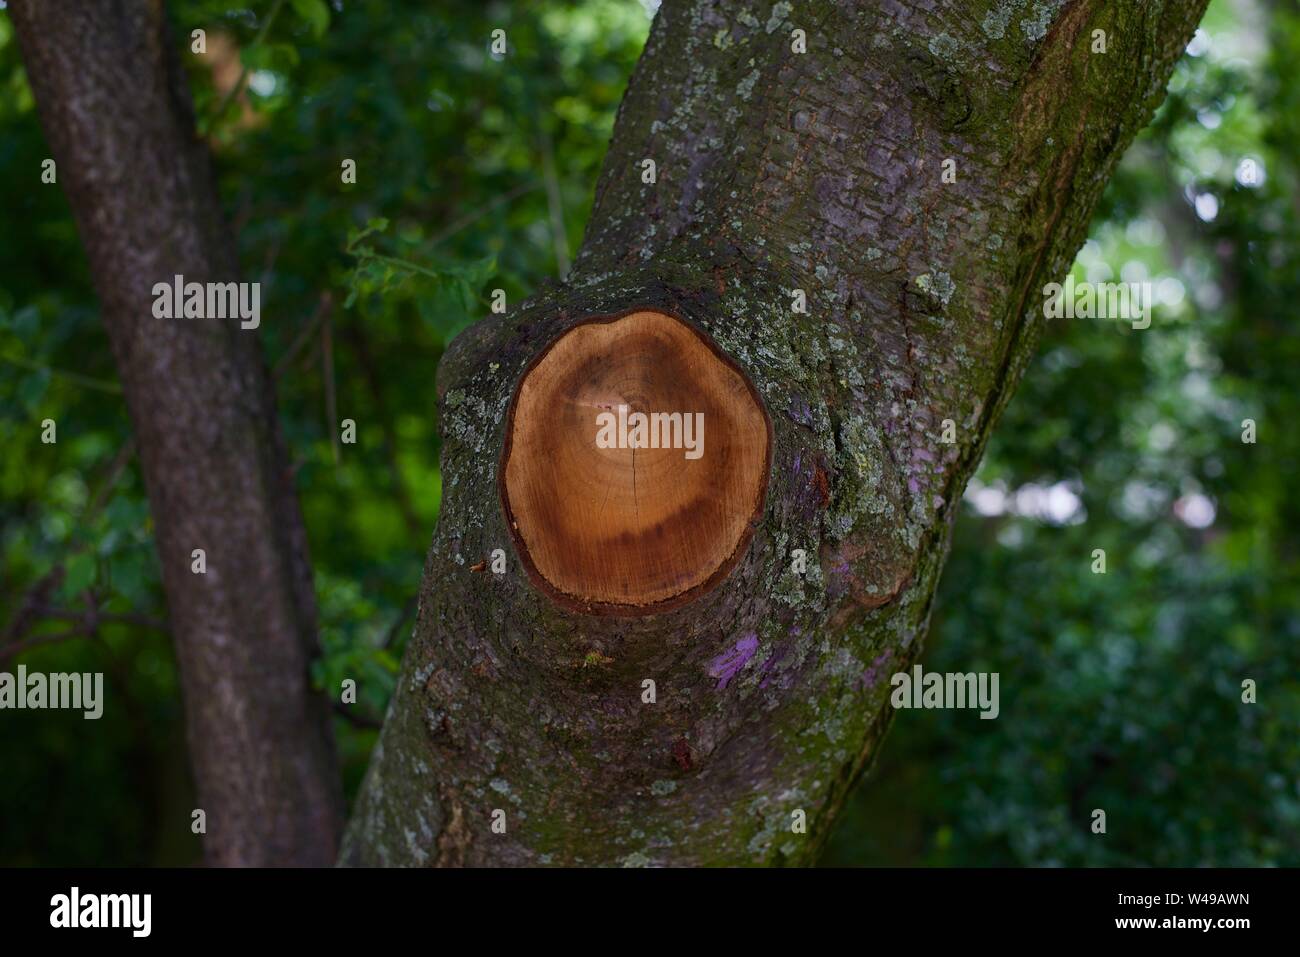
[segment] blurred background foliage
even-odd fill
[[[1160,292],[1151,329],[1083,318],[1054,322],[966,497],[923,662],[926,669],[1001,673],[1001,717],[982,722],[974,711],[901,711],[869,783],[855,794],[825,853],[826,864],[1300,865],[1300,506],[1297,502],[1300,340],[1287,327],[1300,300],[1300,6],[1293,0],[1214,0],[1156,120],[1126,156],[1074,268],[1076,280],[1151,280]],[[171,0],[175,33],[248,278],[263,282],[263,343],[276,380],[312,545],[325,653],[315,679],[328,689],[355,677],[361,700],[336,719],[348,795],[356,790],[395,678],[441,493],[433,372],[449,338],[486,313],[492,288],[516,302],[565,271],[577,247],[619,101],[648,31],[650,0],[400,3],[371,0]],[[75,229],[62,191],[38,180],[46,149],[10,23],[0,10],[0,629],[0,669],[105,671],[109,706],[93,725],[74,712],[5,712],[0,737],[0,864],[197,863],[181,711],[146,501],[130,441],[130,428]],[[334,421],[355,419],[358,443],[340,446]],[[1089,833],[1092,808],[1107,810],[1107,835]],[[492,55],[491,31],[506,30],[508,54]],[[58,444],[41,443],[41,420],[57,422]],[[1242,680],[1257,682],[1258,704],[1241,704]],[[206,53],[191,53],[191,30],[206,30]],[[356,184],[340,182],[343,161],[356,161]],[[1106,549],[1106,574],[1092,573],[1096,548]],[[1256,422],[1257,442],[1243,443],[1243,419]]]

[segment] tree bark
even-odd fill
[[[153,316],[153,285],[183,275],[187,283],[238,280],[237,252],[216,196],[206,145],[197,135],[177,45],[160,0],[13,0],[10,9],[41,118],[84,243],[129,408],[150,503],[184,698],[189,753],[206,826],[205,858],[217,865],[323,865],[334,861],[343,816],[328,703],[310,687],[309,664],[318,651],[316,611],[305,533],[257,334],[234,319],[164,319]],[[192,572],[193,550],[206,552],[206,574]]]
[[[1205,0],[941,0],[737,5],[708,0],[665,0],[623,102],[585,239],[569,281],[462,333],[437,372],[443,435],[444,499],[401,680],[344,843],[342,861],[357,864],[793,864],[813,861],[851,787],[876,753],[892,717],[889,677],[917,659],[960,496],[1027,361],[1042,323],[1042,287],[1068,270],[1112,167],[1153,112]],[[507,408],[520,380],[542,349],[584,319],[637,308],[670,312],[705,332],[755,384],[775,428],[765,514],[729,577],[706,594],[660,614],[629,618],[585,614],[556,605],[522,573],[496,490]],[[510,556],[505,575],[478,569],[498,547]],[[792,572],[792,550],[806,550],[807,574]],[[643,680],[656,682],[657,702],[643,703]],[[645,159],[655,160],[657,182],[643,181]],[[943,160],[955,159],[956,182],[945,182]],[[792,310],[798,289],[807,296],[807,314]],[[955,443],[942,442],[944,419],[955,425]],[[1105,31],[1106,52],[1092,52],[1097,30]],[[791,826],[803,810],[807,834]]]

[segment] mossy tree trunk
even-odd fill
[[[345,864],[781,864],[812,862],[850,788],[876,753],[891,719],[889,675],[909,667],[919,651],[960,495],[1030,355],[1042,320],[1042,288],[1067,270],[1114,164],[1161,100],[1168,77],[1204,9],[1204,0],[917,0],[913,2],[732,4],[705,0],[665,0],[621,109],[584,244],[569,280],[462,333],[442,360],[437,383],[445,442],[442,516],[424,573],[417,623],[394,700],[343,847]],[[765,506],[755,532],[724,581],[686,603],[648,616],[601,616],[559,606],[525,575],[501,506],[498,483],[508,406],[524,373],[548,344],[583,320],[639,308],[664,311],[700,328],[753,383],[774,426]],[[496,548],[509,558],[503,575],[489,567]],[[791,830],[798,810],[807,815],[807,834]],[[806,572],[795,571],[795,550],[807,554]]]

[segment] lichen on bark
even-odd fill
[[[482,320],[454,342],[438,371],[444,434],[444,499],[401,684],[345,843],[344,862],[400,864],[793,864],[813,861],[847,793],[874,755],[890,722],[888,675],[910,666],[921,646],[958,499],[1037,338],[1040,289],[1068,267],[1113,164],[1150,115],[1204,5],[1202,0],[1034,3],[939,0],[740,4],[666,0],[620,111],[583,246],[568,284],[549,286],[509,315]],[[504,410],[523,370],[543,347],[585,317],[640,307],[668,310],[707,334],[752,380],[774,425],[767,507],[745,552],[724,582],[686,606],[644,618],[611,620],[558,609],[526,581],[515,556],[505,576],[471,572],[494,548],[511,549],[495,489]],[[1093,29],[1109,31],[1109,53],[1091,53]],[[656,681],[656,703],[641,702],[643,679]],[[792,572],[793,550],[807,552],[807,572]],[[506,833],[491,830],[492,811],[505,810]],[[808,834],[791,830],[793,812],[806,813]],[[792,50],[792,30],[805,31],[807,53]],[[656,182],[645,182],[643,159],[655,160]],[[941,441],[944,419],[954,423],[956,442]],[[956,160],[956,182],[942,176],[944,159]],[[808,311],[792,308],[801,289]]]

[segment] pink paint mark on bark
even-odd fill
[[[758,640],[756,634],[751,633],[738,640],[734,646],[713,660],[710,665],[709,676],[719,679],[715,690],[722,690],[728,683],[748,662],[752,658],[758,647]]]
[[[799,397],[794,397],[790,404],[789,413],[792,420],[806,426],[811,426],[815,423],[811,407],[806,401]]]

